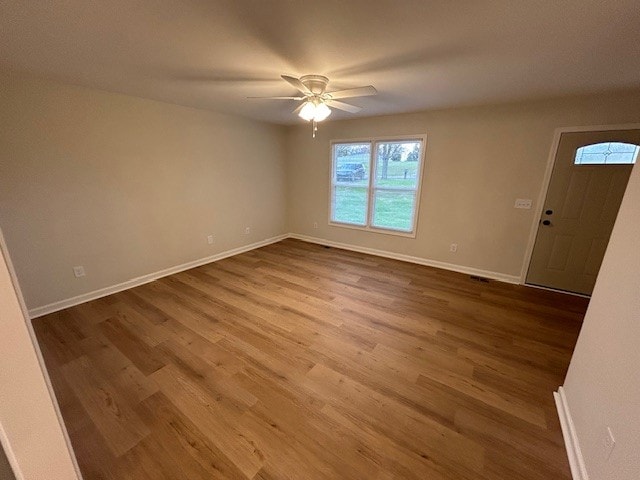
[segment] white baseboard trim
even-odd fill
[[[152,273],[131,279],[127,281],[70,298],[38,307],[29,310],[29,317],[32,319],[67,308],[141,285],[148,283],[157,279],[213,262],[259,248],[282,240],[289,237],[288,233],[229,250],[210,256],[165,269]]]
[[[407,262],[422,265],[448,270],[466,274],[489,278],[507,283],[516,284],[520,284],[520,277],[516,275],[511,275],[459,265],[418,257],[365,247],[337,242],[329,240],[292,233],[288,237],[312,243],[378,256]]]
[[[559,386],[558,392],[554,392],[554,396],[566,448],[572,476],[574,480],[589,480],[584,460],[580,448],[574,424],[572,419],[563,387]]]

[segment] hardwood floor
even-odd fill
[[[474,281],[466,275],[288,240],[37,319],[33,322],[84,479],[261,479],[519,479],[536,480],[571,479],[552,393],[563,381],[586,306],[584,299],[503,283]]]

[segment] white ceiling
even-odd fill
[[[357,116],[365,116],[605,90],[640,87],[640,3],[636,0],[333,0],[318,1],[288,0],[0,0],[0,67],[29,72],[67,82],[164,101],[242,115],[278,123],[293,123],[302,121],[290,113],[297,105],[293,101],[246,100],[250,95],[291,95],[296,91],[278,77],[282,75],[324,74],[330,78],[329,90],[372,84],[379,90],[379,96],[349,100],[364,108]],[[331,118],[347,118],[355,115],[336,111]]]

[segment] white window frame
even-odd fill
[[[329,181],[329,214],[328,225],[357,230],[412,238],[416,238],[421,198],[421,193],[427,146],[427,134],[418,134],[416,135],[405,135],[331,140],[330,144]],[[400,142],[416,141],[421,143],[420,156],[417,175],[417,186],[415,190],[406,190],[415,192],[415,205],[412,222],[412,229],[409,231],[373,226],[374,204],[374,196],[376,191],[398,191],[399,189],[384,187],[375,187],[376,163],[377,148],[379,143],[386,143],[395,141]],[[365,225],[350,224],[333,220],[334,199],[334,190],[337,185],[335,174],[336,162],[334,156],[334,148],[336,144],[359,144],[370,144],[369,167],[367,190],[367,199]]]

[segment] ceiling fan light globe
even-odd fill
[[[316,115],[316,111],[317,107],[312,102],[308,101],[303,107],[300,111],[298,115],[302,118],[307,121],[309,121],[313,120]]]
[[[314,121],[319,122],[324,120],[331,114],[331,110],[325,103],[321,103],[316,106],[315,110]]]

